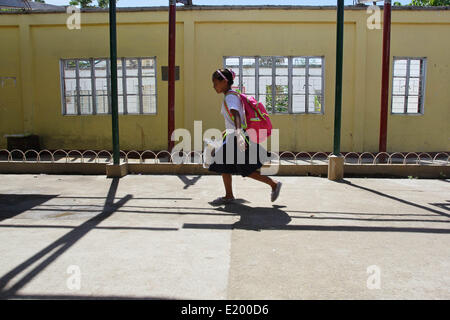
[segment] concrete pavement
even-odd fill
[[[237,204],[216,207],[207,203],[224,193],[221,176],[129,175],[121,179],[108,179],[104,176],[36,175],[0,175],[0,294],[3,299],[41,298],[196,299],[450,299],[450,180],[348,178],[339,183],[317,177],[274,177],[284,183],[279,199],[274,203],[270,203],[270,187],[249,178],[232,177]]]

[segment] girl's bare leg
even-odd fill
[[[232,175],[230,174],[223,173],[222,176],[225,188],[226,193],[225,198],[229,199],[230,198],[234,198],[232,190]]]
[[[274,180],[267,176],[261,175],[259,171],[256,171],[254,172],[247,177],[249,177],[258,181],[260,181],[267,184],[271,186],[272,190],[272,191],[276,189],[277,184]]]

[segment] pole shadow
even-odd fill
[[[0,194],[0,222],[4,220],[12,218],[35,207],[39,206],[48,201],[58,196],[56,195],[30,194]]]
[[[431,212],[445,217],[450,218],[450,215],[441,211],[426,207],[415,203],[392,196],[382,192],[358,185],[355,184],[345,179],[337,182],[340,183],[347,184],[347,185],[364,190],[389,199],[398,201],[405,204],[416,207],[421,209],[426,210]]]
[[[195,184],[195,183],[203,176],[199,175],[191,179],[184,175],[177,175],[177,177],[186,185],[182,188],[185,189],[186,189]]]
[[[111,183],[106,199],[103,210],[100,214],[90,219],[58,239],[4,275],[0,279],[0,299],[14,298],[15,294],[60,256],[65,252],[90,231],[103,221],[109,217],[118,209],[128,202],[133,196],[127,195],[118,201],[114,203],[115,195],[117,191],[119,180],[118,178],[114,178]],[[7,289],[9,282],[37,262],[39,264],[27,273],[23,277]],[[50,253],[49,257],[45,257]]]

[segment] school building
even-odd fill
[[[202,121],[202,131],[212,128],[224,129],[224,121],[220,111],[222,97],[213,90],[211,74],[219,67],[231,67],[237,74],[235,86],[241,91],[254,96],[270,110],[273,126],[279,129],[280,151],[332,151],[333,147],[336,52],[336,6],[194,6],[177,8],[176,41],[176,64],[180,69],[176,83],[175,128],[185,128],[194,133],[194,121]],[[0,13],[0,150],[8,145],[4,135],[27,133],[38,135],[42,149],[112,150],[109,53],[109,15],[106,9],[84,9],[80,15],[80,29],[76,28],[76,17],[64,9]],[[433,152],[450,151],[450,9],[441,7],[431,8],[392,7],[390,82],[387,145],[387,152]],[[125,150],[166,150],[168,138],[168,81],[164,78],[168,60],[168,7],[118,8],[117,25],[120,149]],[[382,47],[382,29],[376,27],[376,12],[367,12],[367,6],[345,6],[341,152],[377,152],[379,139]]]

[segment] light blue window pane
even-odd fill
[[[409,96],[408,99],[407,113],[418,113],[419,111],[419,97],[417,96]]]
[[[92,96],[80,96],[80,110],[81,114],[91,114],[93,113]]]
[[[94,67],[95,77],[107,77],[107,60],[103,59],[98,59],[100,60],[94,60]]]
[[[130,94],[135,95],[139,94],[139,81],[137,77],[135,78],[129,78],[127,75],[126,82],[127,94]]]
[[[305,111],[305,106],[306,100],[305,95],[293,95],[292,99],[293,103],[292,110],[293,113],[304,113]]]
[[[407,61],[406,59],[395,59],[393,68],[394,70],[394,76],[398,77],[396,76],[406,77]]]
[[[65,79],[65,94],[68,95],[76,95],[77,93],[76,83],[76,79]]]
[[[79,68],[79,76],[82,78],[91,78],[91,64],[90,60],[81,60],[78,62]]]
[[[392,113],[404,113],[405,102],[405,98],[402,96],[393,96],[392,105]]]
[[[154,95],[149,95],[151,96],[145,95],[143,97],[143,112],[146,114],[156,114],[156,96]]]
[[[125,59],[126,67],[126,75],[129,76],[138,76],[138,59]]]
[[[108,96],[106,95],[97,95],[96,97],[96,101],[97,113],[100,114],[107,114],[108,112]]]
[[[156,78],[147,77],[143,77],[142,79],[143,93],[145,95],[151,95],[156,94]]]
[[[65,98],[66,110],[66,114],[77,114],[76,101],[76,97],[74,96],[66,96]]]
[[[305,77],[294,77],[293,76],[292,81],[293,94],[306,94],[306,81]]]
[[[151,58],[147,59],[141,59],[142,75],[145,76],[150,76],[154,77],[155,75],[155,68],[156,68],[155,64],[155,60]]]
[[[127,95],[127,112],[130,113],[138,114],[140,112],[139,97],[140,96],[134,95]]]
[[[405,93],[406,82],[406,78],[394,78],[393,81],[393,94],[396,95],[404,95]]]

